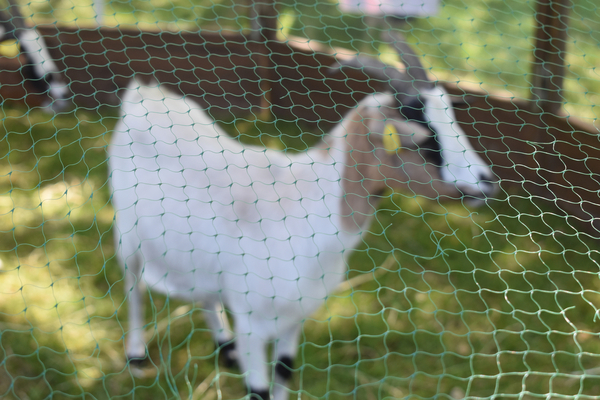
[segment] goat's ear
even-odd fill
[[[410,122],[404,119],[388,119],[384,121],[378,121],[378,127],[372,131],[382,132],[382,140],[383,148],[390,154],[398,152],[404,148],[411,149],[416,149],[431,136],[432,132],[418,123],[414,122]]]
[[[21,51],[20,47],[16,39],[11,39],[3,40],[0,37],[0,55],[5,57],[12,58],[18,57]]]

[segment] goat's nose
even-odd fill
[[[480,190],[481,190],[485,197],[490,197],[497,193],[499,186],[495,179],[491,178],[490,176],[486,176],[482,174],[478,178],[478,186]]]

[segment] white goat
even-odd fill
[[[285,380],[289,377],[296,352],[302,320],[313,313],[344,278],[349,251],[356,246],[376,209],[381,193],[391,188],[402,188],[430,198],[461,198],[464,194],[481,199],[493,192],[494,185],[480,179],[493,180],[491,172],[459,131],[441,140],[441,158],[452,160],[447,172],[428,161],[418,147],[433,137],[433,133],[419,124],[406,121],[398,110],[394,94],[369,94],[326,137],[322,145],[297,155],[243,144],[226,135],[213,120],[183,97],[134,81],[123,95],[123,117],[115,129],[109,151],[109,165],[116,219],[117,254],[125,270],[129,302],[130,324],[126,346],[129,359],[142,359],[146,356],[140,298],[140,284],[173,297],[204,302],[208,322],[218,343],[228,343],[234,340],[222,310],[223,304],[233,315],[237,358],[251,393],[261,399],[271,398],[266,346],[273,340],[276,365],[276,383],[271,389],[275,399],[286,398]]]

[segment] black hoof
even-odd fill
[[[275,370],[276,374],[280,377],[285,380],[289,380],[293,373],[293,359],[288,356],[283,356],[279,358],[279,359],[276,365]]]
[[[140,368],[145,366],[148,362],[148,358],[147,356],[141,357],[129,357],[128,355],[127,360],[130,366],[136,367]]]
[[[224,343],[217,343],[217,349],[219,349],[219,363],[229,369],[238,369],[237,354],[235,344],[235,342],[232,341]]]
[[[250,400],[269,400],[270,398],[268,389],[266,390],[257,390],[251,389],[250,392]]]

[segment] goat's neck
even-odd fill
[[[370,219],[374,215],[380,199],[380,194],[387,188],[379,171],[373,146],[368,139],[369,128],[365,124],[360,117],[360,113],[356,112],[346,117],[345,123],[339,125],[334,129],[326,140],[326,145],[340,175],[341,196],[340,200],[340,209],[341,228],[350,233],[357,233],[366,228]]]

